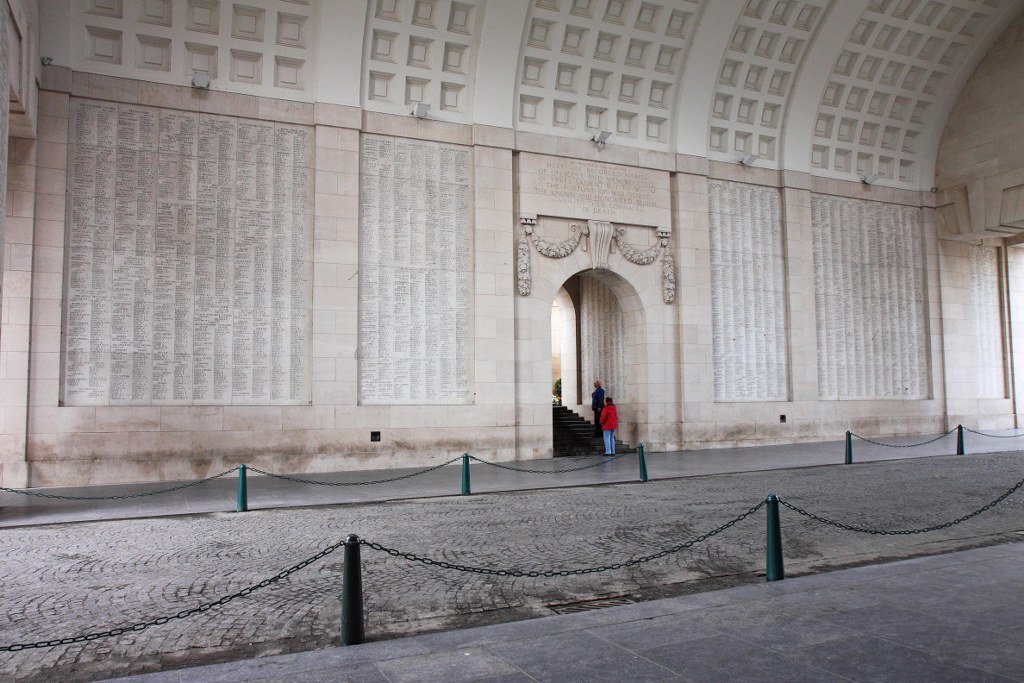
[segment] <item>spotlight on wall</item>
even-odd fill
[[[423,118],[427,117],[430,109],[430,105],[425,103],[417,103],[414,109],[409,113],[417,118]]]
[[[862,183],[867,185],[871,185],[878,181],[881,177],[881,175],[877,173],[874,173],[869,175],[863,176],[860,179]]]
[[[53,58],[48,56],[42,56],[40,59],[42,65],[44,66],[48,66],[52,64],[53,62]]]
[[[191,83],[193,88],[200,89],[208,89],[210,86],[210,78],[208,74],[204,72],[197,72],[193,74]]]
[[[609,138],[611,137],[612,133],[605,131],[600,131],[600,132],[592,136],[591,141],[595,143],[598,148],[604,148]]]
[[[759,161],[760,156],[756,154],[750,154],[740,158],[738,161],[739,164],[745,166],[750,166],[754,164],[758,159]]]

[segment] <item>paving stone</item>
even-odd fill
[[[386,546],[441,561],[498,570],[569,570],[601,567],[673,549],[751,508],[770,491],[821,516],[880,528],[927,526],[960,516],[998,497],[1020,478],[1016,453],[911,459],[843,466],[737,473],[635,483],[334,506],[0,528],[1,645],[77,635],[147,621],[234,594],[308,558],[352,532]],[[443,637],[432,645],[390,637],[547,616],[515,631],[468,636],[467,643],[487,648],[502,633],[521,639],[665,616],[676,609],[691,612],[722,605],[738,607],[803,592],[789,581],[764,586],[764,510],[707,540],[633,567],[561,577],[510,577],[451,571],[362,547],[367,636],[372,642],[359,648],[323,651],[333,666],[361,666],[445,649]],[[0,679],[43,681],[115,677],[339,646],[342,551],[337,551],[266,588],[190,617],[99,641],[0,655]],[[787,577],[816,573],[809,580],[816,590],[833,590],[845,610],[900,598],[922,607],[983,607],[994,626],[1019,634],[1021,625],[1012,583],[991,586],[989,597],[941,591],[941,568],[955,568],[950,585],[969,585],[972,563],[921,558],[905,565],[858,566],[1019,540],[1024,508],[1019,491],[995,508],[957,526],[923,535],[891,536],[856,534],[815,523],[785,508],[781,513]],[[599,610],[568,618],[552,615],[552,607],[626,595],[642,601],[742,584],[747,587],[628,607]],[[823,615],[805,595],[778,603],[780,612],[817,618]],[[984,551],[1009,573],[1024,554],[1010,546]],[[847,578],[831,578],[827,571],[853,566]],[[798,646],[811,643],[796,629],[788,638]],[[289,677],[299,671],[269,671],[264,675]],[[775,620],[762,626],[789,628]],[[792,622],[802,629],[817,621]]]
[[[585,632],[524,640],[506,644],[488,646],[488,650],[513,663],[520,669],[537,681],[564,681],[575,680],[596,682],[607,681],[618,683],[622,681],[661,681],[675,678],[678,674],[628,650],[617,647]]]

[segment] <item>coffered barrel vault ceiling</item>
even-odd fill
[[[879,184],[916,189],[932,186],[936,153],[946,117],[974,68],[1007,25],[1024,11],[1024,0],[311,0],[46,0],[52,19],[63,5],[72,19],[64,30],[43,31],[43,49],[77,70],[188,85],[196,71],[206,71],[214,89],[291,99],[360,106],[369,111],[405,115],[418,103],[430,104],[430,118],[461,123],[475,123],[586,140],[599,130],[613,133],[609,144],[702,156],[728,162],[756,154],[756,165],[853,180],[877,174]]]

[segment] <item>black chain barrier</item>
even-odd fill
[[[142,631],[152,626],[163,625],[173,620],[186,618],[226,604],[238,598],[246,596],[258,590],[274,584],[330,554],[343,545],[345,541],[340,541],[325,548],[315,555],[279,573],[275,576],[261,581],[237,592],[214,601],[183,610],[173,615],[162,616],[152,620],[81,635],[35,642],[0,646],[0,652],[10,652],[53,647],[97,640],[103,638],[119,636],[125,633]]]
[[[894,448],[911,448],[930,444],[940,440],[948,436],[958,429],[954,428],[938,436],[933,439],[919,443],[909,444],[890,444],[877,441],[866,438],[851,432],[851,436],[868,443],[880,446]]]
[[[519,468],[483,460],[475,456],[470,455],[469,458],[478,462],[497,468],[521,473],[542,474],[558,474],[579,471],[599,467],[609,462],[622,458],[626,454],[618,454],[610,456],[602,456],[603,459],[595,463],[578,467],[555,470],[542,470],[523,468]]]
[[[250,471],[265,475],[274,478],[298,483],[336,487],[370,485],[393,482],[411,478],[440,469],[457,461],[461,460],[462,455],[440,464],[426,469],[391,478],[368,481],[346,482],[328,482],[271,473],[251,466],[246,468]]]
[[[547,578],[598,573],[629,567],[654,560],[693,546],[722,532],[753,514],[766,505],[767,501],[763,501],[737,517],[709,532],[653,554],[608,565],[566,570],[537,570],[495,569],[452,563],[416,555],[412,553],[386,547],[380,544],[362,539],[358,540],[360,544],[395,557],[439,568],[484,575],[521,578],[534,578],[543,577]]]
[[[1024,478],[995,500],[968,514],[951,521],[919,529],[888,530],[850,525],[826,518],[810,512],[790,503],[780,498],[781,504],[799,514],[819,522],[844,530],[877,535],[914,535],[947,528],[957,525],[993,508],[1018,490],[1024,485]]]
[[[964,431],[970,432],[977,435],[990,438],[1002,438],[1006,439],[1013,438],[1019,438],[1024,437],[1024,433],[1018,434],[1002,435],[985,433],[985,432],[978,431],[965,427],[964,426]]]
[[[24,495],[51,499],[66,500],[121,500],[132,499],[163,494],[184,489],[195,486],[224,477],[238,470],[237,466],[219,474],[173,487],[153,491],[139,492],[130,494],[103,496],[75,496],[51,494],[28,490],[0,487],[0,491]]]

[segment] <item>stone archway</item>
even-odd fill
[[[592,220],[580,221],[555,217],[522,215],[522,234],[517,242],[516,353],[516,457],[521,460],[552,456],[552,305],[555,300],[580,302],[580,292],[593,306],[573,304],[569,308],[578,314],[579,337],[588,339],[585,352],[577,356],[581,372],[574,375],[579,394],[563,385],[563,404],[573,400],[580,413],[590,418],[590,388],[594,372],[609,380],[622,416],[618,437],[628,443],[676,443],[679,426],[679,378],[676,372],[666,371],[676,360],[663,357],[667,345],[678,333],[674,260],[670,245],[670,228]],[[597,342],[603,335],[616,340],[615,344]],[[569,283],[573,293],[558,294]]]
[[[587,270],[571,276],[559,289],[555,296],[552,308],[552,382],[560,381],[562,404],[553,411],[554,455],[570,455],[585,452],[590,445],[579,418],[593,422],[590,395],[594,380],[599,379],[607,392],[622,408],[624,418],[627,410],[637,407],[636,393],[630,385],[630,375],[636,375],[645,354],[643,339],[643,309],[634,307],[636,295],[631,286],[614,273],[603,270]],[[619,440],[633,443],[632,439],[621,438],[628,432],[635,437],[636,421],[623,419]]]

